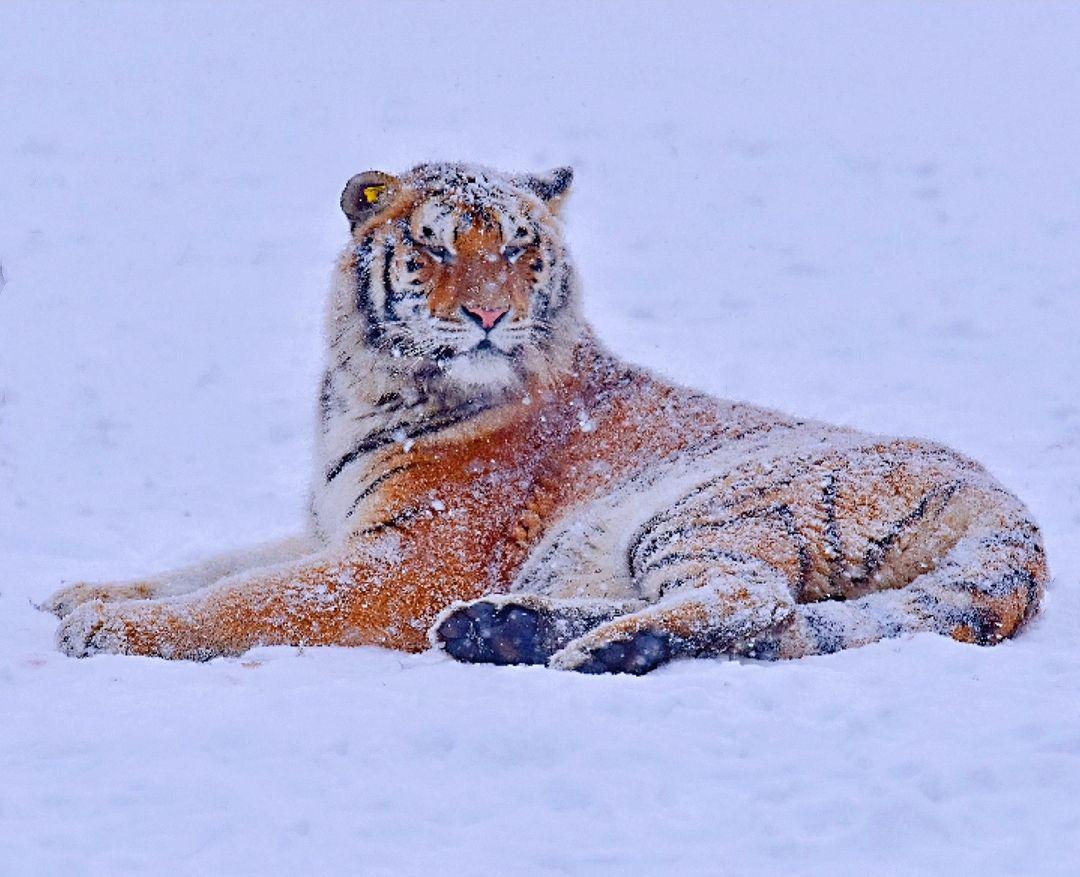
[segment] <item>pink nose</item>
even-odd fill
[[[468,306],[463,306],[463,309],[469,317],[477,322],[485,329],[489,330],[494,327],[503,316],[508,312],[509,308],[483,308]]]

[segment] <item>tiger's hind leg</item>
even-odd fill
[[[1037,612],[1048,573],[1038,528],[1021,514],[990,507],[966,524],[966,532],[934,567],[917,576],[904,587],[872,593],[855,600],[812,603],[798,606],[790,625],[776,636],[775,649],[778,657],[790,658],[829,653],[903,635],[929,631],[964,642],[990,646],[1013,636]]]
[[[543,664],[568,643],[595,627],[642,606],[642,601],[619,601],[600,599],[562,599],[532,594],[517,593],[489,596],[471,602],[455,604],[442,613],[431,629],[430,642],[457,660],[468,663],[517,664]]]
[[[644,588],[660,595],[655,604],[597,627],[551,657],[550,666],[589,672],[646,672],[674,657],[730,654],[769,659],[822,655],[912,633],[933,632],[964,642],[990,645],[1012,636],[1036,613],[1048,574],[1039,531],[1018,501],[999,489],[969,485],[948,494],[933,515],[925,515],[926,527],[884,544],[902,546],[883,554],[876,569],[878,589],[857,597],[794,603],[792,579],[766,561],[724,550],[719,540],[712,547],[678,532],[644,564]],[[875,578],[864,575],[862,587],[873,586]]]

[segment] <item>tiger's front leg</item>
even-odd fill
[[[661,599],[643,609],[600,625],[554,653],[548,663],[552,668],[591,673],[626,673],[642,675],[676,657],[714,656],[726,653],[755,654],[755,644],[760,640],[763,648],[775,641],[775,633],[791,623],[796,608],[786,575],[761,559],[725,552],[692,562],[696,570],[681,569],[678,577],[660,589]]]
[[[506,458],[516,459],[538,442],[529,430],[512,420],[461,443],[420,442],[407,450],[395,444],[366,461],[364,471],[349,478],[356,496],[338,524],[351,530],[332,546],[291,562],[240,572],[191,593],[158,600],[86,603],[66,618],[59,632],[60,648],[72,656],[104,651],[196,659],[238,654],[256,645],[377,645],[410,652],[428,648],[427,631],[440,612],[454,602],[474,599],[511,581],[516,560],[513,530],[531,483],[527,471],[519,479],[505,479]]]
[[[241,653],[258,645],[376,645],[408,651],[427,649],[426,632],[441,610],[453,601],[472,599],[480,594],[482,578],[473,571],[447,563],[441,576],[394,558],[383,559],[356,546],[348,553],[312,557],[295,564],[272,567],[227,578],[206,589],[178,597],[148,601],[138,600],[107,604],[99,600],[81,605],[63,620],[56,636],[60,650],[78,657],[104,652],[199,660]]]

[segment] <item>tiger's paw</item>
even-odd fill
[[[450,607],[433,626],[431,636],[432,642],[458,661],[470,663],[515,664],[544,664],[554,648],[550,643],[550,623],[540,604],[527,598],[492,597]]]
[[[128,653],[128,648],[125,627],[101,600],[93,600],[79,605],[63,619],[57,631],[56,638],[57,647],[63,653],[72,657],[85,657],[100,653]]]
[[[146,599],[154,596],[152,588],[149,583],[106,584],[87,582],[79,582],[60,589],[55,592],[38,606],[40,610],[50,612],[61,618],[65,618],[80,606],[93,601],[110,602],[134,599]]]
[[[554,668],[592,674],[623,673],[643,675],[666,663],[678,654],[677,641],[667,632],[642,629],[613,637],[585,636],[569,644],[550,658],[549,665]]]

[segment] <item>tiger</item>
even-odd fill
[[[465,663],[532,664],[587,673],[647,673],[677,658],[797,659],[923,632],[987,646],[1013,636],[1036,614],[1049,575],[1040,530],[1023,504],[975,461],[935,442],[875,435],[718,398],[667,381],[610,353],[583,317],[581,288],[561,225],[573,170],[512,174],[470,164],[425,162],[400,175],[371,170],[350,178],[340,200],[351,234],[334,273],[325,327],[326,357],[318,398],[316,451],[307,530],[299,535],[137,581],[66,586],[42,604],[61,617],[57,645],[69,656],[115,653],[198,660],[238,655],[256,646],[374,645],[411,653],[435,648]]]

